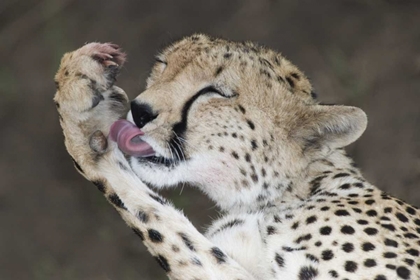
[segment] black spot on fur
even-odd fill
[[[336,216],[348,216],[350,215],[348,211],[343,209],[344,210],[337,210],[335,213]]]
[[[239,159],[239,154],[238,156],[237,152],[233,151],[231,154],[235,159]]]
[[[285,83],[285,79],[284,81],[283,77],[279,76],[277,76],[277,81],[281,83]]]
[[[304,266],[306,267],[302,267],[300,271],[298,276],[299,276],[298,280],[315,280],[317,275],[318,275],[318,270],[314,268],[311,266]]]
[[[369,267],[373,267],[377,265],[375,260],[373,259],[366,259],[364,262],[364,266]]]
[[[111,203],[118,208],[122,209],[127,210],[127,209],[124,204],[121,200],[117,194],[113,193],[109,195],[108,198]]]
[[[256,183],[257,183],[259,179],[258,175],[256,174],[251,174],[251,178],[255,184]]]
[[[317,220],[316,216],[313,215],[313,216],[308,217],[306,220],[306,224],[310,224],[316,222]]]
[[[246,152],[245,157],[246,162],[250,162],[251,161],[251,157],[249,153],[247,153]]]
[[[410,272],[407,268],[403,266],[399,266],[396,271],[398,276],[402,278],[403,279],[410,279]]]
[[[290,77],[286,77],[286,80],[290,86],[290,87],[294,88],[295,87],[295,83]]]
[[[296,79],[299,80],[300,78],[299,74],[297,73],[291,73],[291,76]]]
[[[354,245],[351,243],[347,243],[349,242],[345,243],[342,246],[342,250],[347,253],[349,253],[353,251],[354,249]]]
[[[122,162],[118,161],[118,164],[121,169],[125,171],[128,171],[128,167],[123,164]]]
[[[202,265],[201,261],[197,258],[193,257],[195,258],[192,258],[191,262],[195,265],[199,266],[203,266]]]
[[[280,268],[284,267],[285,261],[284,263],[284,258],[280,255],[277,253],[276,252],[275,259],[276,262]]]
[[[398,243],[396,241],[389,239],[385,239],[384,243],[385,243],[386,246],[394,247],[397,248],[398,247]]]
[[[352,273],[356,272],[356,271],[358,267],[357,263],[352,261],[346,261],[345,265],[344,267],[347,272],[352,272]]]
[[[353,227],[346,225],[344,226],[342,226],[341,231],[343,234],[347,234],[351,235],[354,234],[355,231]]]
[[[295,242],[296,243],[298,244],[303,241],[307,241],[311,239],[312,237],[312,235],[310,234],[305,234],[307,235],[303,235],[296,239]]]
[[[238,106],[238,107],[241,112],[241,113],[245,114],[246,112],[245,108],[243,106],[239,105]]]
[[[218,247],[214,247],[212,248],[211,249],[211,253],[216,259],[219,264],[227,262],[226,261],[226,256]]]
[[[406,216],[401,213],[398,212],[396,215],[396,216],[400,221],[405,223],[409,221],[408,220]]]
[[[182,239],[184,243],[187,247],[189,249],[192,251],[195,251],[195,247],[193,245],[192,241],[188,238],[186,234],[182,233],[179,233],[179,235]]]
[[[217,68],[215,74],[215,76],[217,76],[225,69],[221,66]]]
[[[265,69],[261,68],[260,70],[260,74],[265,76],[269,79],[271,79],[271,75],[270,72],[269,72]]]
[[[351,187],[350,184],[346,183],[348,184],[344,184],[339,187],[339,189],[346,190],[350,188]]]
[[[315,256],[311,254],[306,254],[306,256],[305,254],[306,258],[313,262],[318,263],[319,261],[319,259]]]
[[[346,177],[350,175],[349,173],[340,173],[336,174],[334,177],[333,175],[333,179],[337,178]]]
[[[397,256],[398,255],[392,252],[385,252],[383,255],[384,258],[396,258]]]
[[[148,231],[148,235],[151,241],[155,243],[159,243],[163,242],[163,237],[159,231],[153,229],[149,229]]]
[[[369,216],[372,217],[377,216],[377,212],[374,210],[369,210],[365,213]]]
[[[97,187],[100,192],[104,193],[106,192],[106,188],[104,182],[101,180],[96,180],[91,182]]]
[[[375,247],[372,243],[368,242],[366,242],[362,244],[362,250],[366,252],[367,252],[371,251],[375,249]]]
[[[323,235],[329,235],[331,233],[332,229],[331,227],[327,226],[323,227],[320,229],[320,234]]]
[[[364,232],[369,235],[376,235],[378,232],[379,231],[375,228],[369,227],[365,229],[364,228]]]
[[[413,208],[409,206],[407,206],[406,211],[408,213],[411,215],[416,215],[416,210]]]
[[[414,260],[412,259],[405,258],[403,261],[409,265],[412,266],[414,265]]]
[[[322,259],[325,260],[331,260],[334,256],[333,252],[330,250],[324,250],[321,255],[322,255]]]
[[[144,235],[140,230],[136,228],[132,228],[133,232],[138,236],[139,236],[142,241],[144,241]]]
[[[338,273],[334,270],[330,270],[328,273],[332,276],[330,277],[337,278],[339,277]]]
[[[368,200],[367,201],[366,199],[365,204],[370,205],[374,204],[375,202],[375,200],[371,199]]]
[[[167,203],[168,202],[164,199],[156,195],[150,194],[149,195],[150,197],[156,201],[163,205],[166,205]]]
[[[381,224],[382,227],[387,229],[391,231],[395,231],[395,229],[394,225],[390,224]]]
[[[171,269],[166,258],[161,255],[159,255],[156,257],[155,258],[158,263],[167,273],[171,271]]]
[[[236,219],[233,220],[223,225],[212,234],[213,235],[214,235],[219,232],[226,229],[236,226],[239,226],[244,224],[244,220]]]
[[[410,233],[405,233],[404,236],[405,238],[412,239],[418,239],[418,236],[416,234]]]
[[[255,139],[251,140],[251,147],[253,151],[257,149],[258,147],[257,143]]]
[[[253,130],[255,129],[255,127],[254,123],[250,120],[246,120],[249,127]]]
[[[138,211],[137,215],[138,219],[144,223],[147,223],[149,221],[149,217],[146,213],[142,211]]]
[[[391,264],[387,264],[385,267],[392,270],[396,270],[397,267],[396,266]]]
[[[232,55],[232,53],[225,53],[223,57],[226,59],[229,59]]]

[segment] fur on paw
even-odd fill
[[[63,100],[71,107],[70,110],[82,112],[94,107],[102,100],[101,93],[109,89],[114,85],[117,76],[125,60],[126,56],[117,45],[108,43],[103,44],[99,43],[89,43],[77,50],[66,54],[62,58],[60,66],[55,77],[57,92],[55,100],[60,106]]]
[[[60,118],[60,123],[63,129],[66,147],[68,151],[74,159],[84,170],[94,163],[109,150],[106,137],[113,122],[124,117],[128,110],[128,99],[124,91],[114,85],[118,73],[125,60],[126,56],[117,45],[108,43],[104,44],[96,43],[90,43],[73,52],[67,53],[63,57],[55,79],[57,86],[57,91],[54,98]]]

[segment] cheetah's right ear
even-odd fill
[[[337,148],[346,146],[357,140],[365,130],[367,125],[367,116],[361,109],[349,106],[333,105],[312,105],[309,113],[305,113],[298,121],[298,124],[293,133],[292,132],[293,137],[303,144],[304,149],[307,149],[311,147],[318,147],[323,145],[327,145],[333,148]]]

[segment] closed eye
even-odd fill
[[[159,58],[154,59],[156,60],[156,62],[166,65],[167,65],[167,62]]]
[[[228,98],[236,97],[238,95],[237,93],[227,94],[221,90],[220,90],[213,86],[209,86],[204,88],[197,93],[197,95],[202,95],[210,93],[215,93],[223,97]]]

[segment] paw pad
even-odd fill
[[[107,140],[103,133],[99,130],[96,130],[91,136],[89,141],[89,145],[92,150],[100,154],[101,154],[105,153],[108,146]]]

